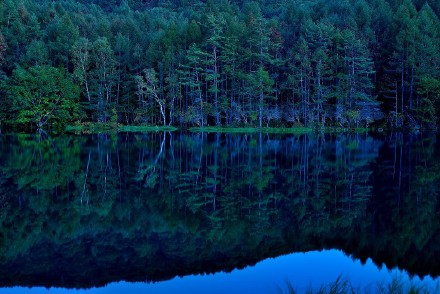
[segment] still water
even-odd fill
[[[374,290],[378,283],[386,283],[397,277],[401,281],[435,285],[440,271],[440,223],[439,219],[440,147],[436,135],[406,134],[318,135],[288,136],[256,134],[244,135],[173,133],[151,133],[60,137],[43,139],[27,135],[0,136],[0,293],[59,293],[63,292],[94,293],[127,291],[141,293],[244,293],[275,293],[289,281],[299,292],[334,281],[341,275],[357,287]]]

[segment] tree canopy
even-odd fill
[[[85,1],[5,0],[0,3],[0,63],[3,95],[15,86],[18,71],[27,71],[36,66],[46,66],[58,69],[80,89],[80,99],[73,100],[80,113],[80,122],[103,122],[116,121],[121,124],[131,125],[135,124],[189,126],[265,126],[278,127],[301,126],[318,127],[325,126],[364,127],[373,124],[392,127],[435,127],[440,111],[440,66],[440,26],[438,1],[398,0],[337,0],[253,1],[247,0],[225,1],[146,1],[135,0],[113,1]],[[11,117],[3,127],[23,129],[23,121],[11,118],[15,115],[2,99],[1,117]],[[146,72],[154,72],[155,91],[139,91],[139,78]],[[59,117],[59,125],[72,122],[71,118]]]
[[[45,65],[43,66],[33,66],[26,70],[20,67],[16,68],[13,72],[9,84],[9,97],[11,105],[11,118],[15,124],[25,125],[29,128],[44,129],[48,124],[52,128],[59,129],[67,123],[71,123],[79,117],[79,88],[74,84],[70,78],[65,77],[65,71]]]

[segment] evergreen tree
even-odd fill
[[[415,119],[423,126],[435,124],[440,113],[439,103],[440,101],[440,70],[438,66],[440,59],[440,34],[438,30],[440,26],[440,21],[430,6],[426,3],[418,14],[417,18],[417,22],[420,33],[419,32],[417,48],[415,75],[411,90],[413,93],[417,88],[417,98],[415,102],[416,115]]]
[[[333,73],[332,68],[332,54],[331,50],[333,45],[332,40],[335,29],[334,27],[323,22],[315,23],[309,21],[305,28],[305,34],[307,39],[307,43],[312,47],[311,50],[310,60],[313,73],[312,75],[313,91],[312,95],[313,99],[313,113],[311,117],[316,124],[321,125],[325,125],[326,118],[331,116],[332,110],[327,106],[329,105],[333,90],[332,88],[333,84],[332,77]]]
[[[349,123],[354,124],[358,127],[359,123],[363,121],[367,123],[372,122],[377,119],[380,111],[373,95],[374,86],[372,81],[372,77],[374,73],[373,65],[373,61],[370,56],[367,46],[350,31],[346,31],[345,38],[345,45],[344,45],[346,54],[345,58],[347,74],[347,78],[349,81],[349,85],[348,96],[346,102],[347,116]]]
[[[409,114],[411,115],[413,95],[413,92],[408,93],[408,84],[411,84],[409,88],[413,88],[415,63],[417,43],[416,40],[419,34],[416,23],[415,23],[417,12],[411,0],[405,0],[399,8],[395,16],[394,25],[395,39],[396,37],[395,49],[393,57],[394,66],[396,71],[399,85],[400,97],[400,110],[401,114],[405,114],[405,106],[409,106]]]
[[[77,26],[75,26],[68,14],[64,14],[61,18],[57,19],[50,24],[48,28],[48,35],[47,35],[50,54],[52,56],[53,64],[57,66],[63,65],[67,72],[69,71],[69,64],[71,60],[70,54],[72,46],[73,46],[79,37],[79,30]]]
[[[380,110],[386,112],[391,127],[433,127],[440,112],[438,96],[440,38],[439,3],[434,0],[384,0],[308,1],[296,0],[288,2],[258,1],[150,1],[147,5],[138,0],[118,1],[24,1],[2,0],[0,4],[0,57],[2,94],[10,89],[4,82],[11,78],[15,69],[42,66],[62,68],[82,90],[83,121],[109,122],[110,118],[126,124],[159,123],[194,125],[289,126],[296,124],[319,127],[327,125],[349,127],[368,125],[374,121],[381,125],[385,123]],[[139,91],[139,80],[146,68],[155,72],[158,99]],[[9,110],[9,101],[2,100],[0,108]],[[164,101],[165,118],[157,101]]]
[[[114,101],[115,70],[115,66],[116,64],[113,50],[108,42],[107,38],[103,37],[96,40],[92,45],[92,54],[91,58],[94,69],[92,73],[92,78],[94,89],[95,106],[98,122],[106,122],[110,117]]]
[[[48,49],[45,43],[41,40],[34,40],[28,45],[26,49],[26,53],[23,59],[26,65],[33,66],[47,64],[49,64],[49,54]]]
[[[186,63],[180,65],[180,76],[181,82],[185,87],[185,122],[191,122],[201,126],[202,127],[206,125],[206,114],[204,108],[206,105],[203,98],[203,94],[202,90],[205,73],[207,53],[203,51],[200,47],[195,44],[192,44],[186,53]],[[190,101],[188,101],[189,97]]]
[[[269,34],[270,28],[267,22],[263,17],[259,6],[253,3],[248,6],[249,13],[248,11],[248,43],[247,62],[249,62],[249,81],[253,90],[250,94],[250,111],[253,112],[252,103],[253,97],[257,98],[258,111],[258,124],[260,128],[262,127],[264,110],[266,103],[267,94],[271,94],[274,90],[270,88],[275,84],[273,83],[266,68],[270,66],[274,62],[274,58],[271,55],[270,49],[273,44]]]
[[[219,100],[221,77],[220,70],[221,66],[219,57],[223,48],[223,33],[224,29],[225,21],[222,15],[216,16],[211,14],[207,16],[209,36],[207,40],[208,51],[210,54],[208,61],[208,69],[209,71],[206,76],[206,80],[211,83],[208,93],[213,94],[214,96],[214,108],[215,122],[216,126],[220,126],[220,115],[221,111],[219,107]]]

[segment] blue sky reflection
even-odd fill
[[[155,283],[130,283],[122,282],[112,283],[104,287],[85,290],[73,290],[54,288],[49,289],[41,288],[20,288],[22,287],[0,289],[0,293],[30,293],[34,294],[41,293],[48,294],[69,293],[88,294],[111,293],[213,293],[276,293],[278,287],[284,288],[288,279],[300,293],[311,287],[317,287],[335,281],[341,275],[350,280],[355,288],[375,290],[378,283],[387,283],[394,277],[399,277],[408,283],[410,279],[407,273],[397,270],[389,270],[385,267],[379,268],[369,259],[363,266],[359,260],[354,260],[338,250],[327,250],[320,252],[316,251],[305,253],[296,253],[274,258],[267,259],[254,266],[239,270],[235,270],[230,273],[220,273],[208,275],[200,275],[181,277],[177,277],[171,280]],[[418,277],[414,277],[411,282],[434,286],[437,282],[430,277],[425,277],[422,282]]]

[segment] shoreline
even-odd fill
[[[319,128],[305,127],[265,127],[261,128],[255,127],[215,127],[211,126],[205,127],[191,127],[185,128],[170,126],[134,126],[130,125],[126,126],[119,125],[99,124],[85,124],[87,125],[71,126],[67,126],[65,130],[66,133],[75,134],[88,134],[111,133],[140,132],[167,132],[186,131],[192,133],[215,133],[238,134],[252,134],[256,133],[273,134],[291,134],[298,135],[316,133],[355,133],[380,132],[384,130],[372,128],[352,128],[330,127]]]

